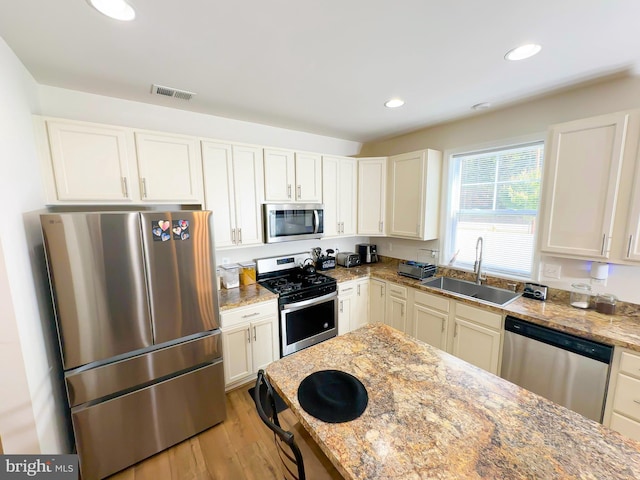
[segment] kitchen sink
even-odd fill
[[[440,277],[422,281],[422,285],[443,290],[460,295],[481,300],[501,306],[507,305],[521,296],[521,294],[512,291],[485,285],[481,285],[468,281],[446,277]]]

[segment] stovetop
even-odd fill
[[[289,303],[293,301],[300,301],[325,295],[337,291],[337,282],[335,279],[325,275],[317,273],[311,275],[300,272],[289,272],[281,275],[260,280],[260,285],[279,295],[280,301]]]

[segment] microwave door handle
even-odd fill
[[[313,210],[314,216],[314,234],[317,233],[318,233],[319,227],[319,214],[317,209],[315,209]]]

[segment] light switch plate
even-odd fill
[[[561,265],[557,264],[544,264],[543,267],[543,276],[547,278],[549,278],[560,279],[561,273]]]

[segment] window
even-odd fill
[[[472,269],[475,261],[477,238],[483,236],[483,271],[513,276],[530,278],[532,273],[535,241],[536,221],[539,205],[544,142],[537,142],[496,149],[456,154],[451,157],[452,183],[450,197],[449,227],[447,247],[448,257],[453,259],[452,266]]]

